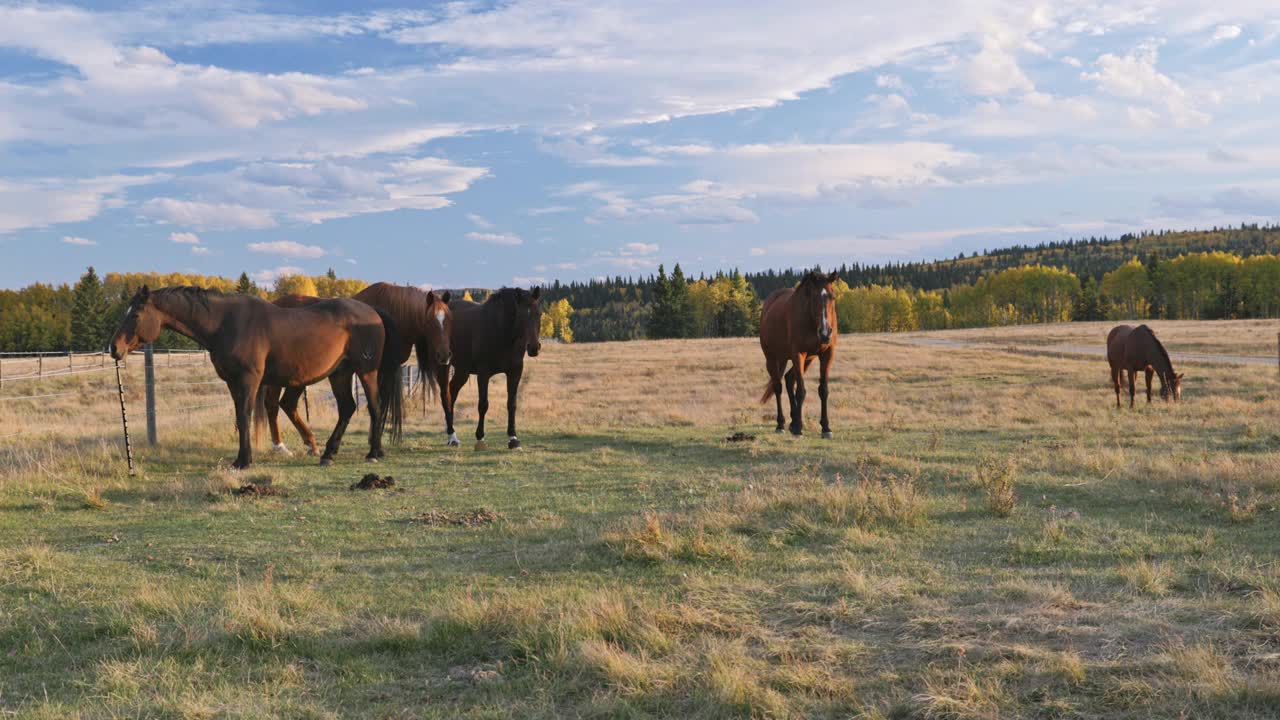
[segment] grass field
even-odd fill
[[[775,436],[771,407],[756,404],[766,378],[754,340],[675,341],[547,347],[529,365],[519,418],[523,453],[503,450],[503,383],[493,383],[490,451],[445,448],[438,410],[414,409],[405,440],[382,465],[363,464],[364,432],[351,433],[335,467],[259,453],[260,465],[243,475],[220,469],[235,455],[230,411],[165,429],[160,448],[139,451],[144,475],[126,476],[109,406],[73,405],[37,416],[10,407],[0,418],[0,435],[38,419],[49,431],[0,441],[0,714],[46,718],[153,717],[465,717],[1268,718],[1280,715],[1280,539],[1275,508],[1280,487],[1280,403],[1275,370],[1188,363],[1182,404],[1115,410],[1105,362],[910,345],[892,336],[842,336],[832,388],[833,442],[816,438],[817,392],[810,392],[809,436]],[[1275,324],[1160,323],[1156,329],[1175,352],[1181,340],[1235,355],[1273,353]],[[395,476],[394,490],[350,491],[348,486],[369,471]],[[459,401],[459,434],[468,440],[475,419],[473,382]],[[276,497],[234,497],[227,490],[251,480],[284,491]],[[1053,326],[1009,331],[1023,338],[1097,331]],[[326,432],[333,418],[312,399],[318,425]],[[753,442],[724,441],[735,430],[758,434]]]

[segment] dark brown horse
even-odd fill
[[[421,377],[434,389],[438,368],[447,368],[451,361],[449,333],[452,325],[452,315],[449,307],[450,293],[437,294],[433,291],[426,292],[414,287],[375,283],[356,294],[354,298],[384,312],[391,318],[399,335],[400,352],[396,359],[400,365],[407,361],[411,352],[416,349]],[[281,388],[264,385],[260,393],[264,419],[269,425],[274,451],[288,455],[289,451],[283,444],[278,422],[278,411],[283,409],[308,448],[308,454],[316,454],[315,436],[297,409],[303,391],[301,387],[284,389],[282,397]],[[319,302],[319,298],[302,295],[287,295],[276,300],[275,305],[283,307],[303,307]],[[338,373],[333,382],[345,381],[348,394],[351,386],[351,373]]]
[[[328,300],[298,309],[281,308],[249,295],[228,294],[191,287],[162,288],[152,292],[145,285],[132,298],[125,316],[111,341],[111,354],[117,361],[147,342],[153,342],[165,327],[187,336],[207,350],[218,376],[226,383],[234,401],[240,450],[232,466],[241,470],[252,462],[250,422],[257,393],[262,383],[285,387],[303,387],[330,376],[342,366],[358,375],[369,400],[370,426],[370,461],[383,457],[382,434],[388,420],[398,427],[401,412],[398,340],[389,317],[358,301],[346,299]],[[356,404],[339,398],[339,420],[325,448],[328,459],[336,452]],[[347,397],[351,387],[348,375]]]
[[[1136,372],[1141,371],[1145,372],[1147,402],[1151,403],[1153,374],[1158,375],[1161,384],[1160,397],[1165,400],[1180,401],[1180,390],[1183,374],[1175,373],[1167,352],[1152,330],[1145,324],[1135,328],[1128,325],[1118,325],[1109,332],[1107,340],[1107,356],[1111,371],[1112,381],[1116,397],[1117,408],[1121,407],[1120,395],[1124,380],[1123,373],[1127,372],[1131,408],[1134,408],[1136,391]]]
[[[819,396],[821,400],[821,418],[822,438],[833,438],[828,419],[828,379],[837,339],[837,323],[832,284],[839,278],[835,272],[825,276],[815,271],[807,274],[794,289],[786,288],[771,293],[764,301],[761,308],[760,339],[770,379],[760,400],[764,404],[772,394],[777,404],[777,432],[783,432],[784,420],[781,399],[784,375],[791,413],[790,432],[797,437],[803,433],[803,405],[806,395],[804,375],[816,355],[820,362]]]
[[[477,450],[485,448],[485,418],[488,408],[488,386],[491,375],[506,374],[508,420],[507,429],[509,450],[520,448],[515,425],[518,388],[521,380],[525,354],[536,358],[541,348],[539,333],[541,320],[540,287],[529,290],[504,288],[490,295],[483,304],[469,301],[454,301],[451,306],[453,313],[452,341],[454,374],[451,381],[448,377],[448,368],[439,370],[439,385],[449,388],[441,394],[449,446],[461,445],[453,426],[455,398],[471,374],[478,376],[478,425],[475,433]]]

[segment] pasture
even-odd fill
[[[914,345],[895,335],[841,336],[832,376],[832,442],[818,439],[816,393],[810,392],[805,438],[773,434],[773,406],[757,404],[767,376],[754,339],[553,345],[527,362],[520,409],[521,452],[473,450],[475,381],[460,393],[457,426],[463,448],[446,448],[439,404],[411,404],[404,439],[378,466],[363,463],[364,428],[354,425],[333,467],[259,451],[254,468],[233,474],[234,428],[225,389],[194,385],[164,406],[224,402],[162,430],[159,448],[138,448],[143,474],[127,477],[111,404],[69,395],[36,414],[35,404],[0,404],[0,713],[28,717],[386,717],[848,717],[885,718],[1105,717],[1275,717],[1280,711],[1280,538],[1275,507],[1280,493],[1280,401],[1276,368],[1184,363],[1183,403],[1115,410],[1105,359]],[[1168,350],[1275,356],[1275,322],[1154,323]],[[1102,345],[1108,323],[938,333],[1000,343]],[[390,490],[349,491],[367,471],[396,478]],[[312,392],[312,420],[327,433],[334,412]],[[228,491],[250,481],[280,493],[240,497]],[[491,386],[491,417],[503,417],[504,382]],[[207,365],[171,371],[193,383],[209,379]],[[135,357],[131,420],[140,427]],[[754,441],[727,442],[738,431],[757,435]]]

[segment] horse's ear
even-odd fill
[[[531,291],[531,296],[533,301],[539,301],[541,297],[541,287],[534,287]]]
[[[148,300],[150,293],[149,287],[144,284],[137,292],[136,296],[139,303],[144,303]]]
[[[433,305],[436,301],[437,298],[433,290],[427,291],[426,301],[428,305]]]
[[[829,283],[834,283],[838,281],[839,277],[838,272],[834,271],[827,275],[826,280]]]
[[[1180,373],[1176,374],[1176,379],[1180,380],[1179,381],[1183,379],[1185,375],[1185,373]]]
[[[442,294],[440,297],[440,301],[447,305],[451,302],[451,292],[446,290]]]

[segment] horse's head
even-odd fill
[[[452,326],[452,316],[449,305],[451,294],[447,291],[439,295],[432,291],[428,291],[426,298],[428,319],[427,320],[427,340],[430,346],[435,349],[434,360],[438,367],[446,367],[450,365],[452,358],[450,339]]]
[[[121,360],[129,353],[147,343],[153,342],[159,335],[163,327],[162,313],[155,305],[149,288],[144,284],[135,294],[130,301],[125,315],[110,342],[110,353],[114,360]]]
[[[825,275],[812,270],[802,280],[797,290],[803,304],[805,317],[811,319],[820,343],[824,345],[829,343],[836,330],[837,321],[833,283],[839,278],[836,272]]]
[[[518,311],[517,315],[527,354],[531,357],[536,357],[541,350],[540,333],[542,313],[541,308],[541,287],[535,287],[527,292],[522,289],[518,291],[517,302]]]
[[[1180,401],[1181,388],[1181,384],[1184,374],[1170,372],[1171,378],[1167,387],[1167,393],[1162,391],[1162,395],[1167,395],[1171,396],[1174,402]]]
[[[541,316],[541,291],[538,286],[527,291],[521,288],[502,290],[506,308],[513,325],[513,342],[520,348],[519,352],[526,353],[531,357],[537,357],[541,348],[540,336]]]

